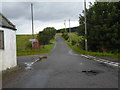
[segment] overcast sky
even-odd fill
[[[79,25],[78,18],[80,13],[81,15],[83,8],[84,10],[83,2],[37,2],[35,3],[34,1],[33,5],[34,9],[34,32],[37,33],[40,31],[41,31],[46,27],[55,27],[57,29],[64,28],[64,20],[66,20],[66,27],[69,27],[69,23],[68,21],[70,17],[71,23],[71,27],[77,26]],[[31,17],[30,2],[5,2],[3,3],[2,4],[2,12],[12,23],[16,25],[17,31],[16,33],[19,34],[30,34],[32,33],[31,26]],[[88,5],[87,6],[88,8]]]

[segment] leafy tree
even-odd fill
[[[42,32],[39,32],[38,36],[38,40],[40,45],[44,45],[49,44],[51,39],[53,39],[56,33],[56,29],[53,27],[46,27],[48,28],[44,28]]]
[[[91,4],[89,9],[87,9],[87,15],[86,13],[87,21],[87,29],[88,33],[86,38],[88,39],[88,49],[93,51],[110,52],[120,52],[119,48],[120,44],[120,40],[118,35],[120,35],[120,31],[119,33],[118,30],[120,27],[120,18],[119,20],[120,16],[120,1],[118,2],[100,2],[94,3],[94,5]],[[80,27],[79,25],[78,35],[80,35],[84,36],[84,16],[80,15],[79,17],[79,21]]]

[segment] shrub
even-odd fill
[[[62,36],[65,40],[68,40],[69,38],[68,33],[63,33]]]
[[[42,32],[40,31],[38,35],[38,40],[40,45],[45,45],[50,43],[50,40],[54,38],[56,33],[56,29],[53,27],[48,27],[44,28]]]
[[[71,43],[73,45],[75,45],[77,42],[74,40],[72,40]]]
[[[63,37],[65,38],[63,39],[68,40],[69,36],[67,35]]]

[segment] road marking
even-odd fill
[[[32,65],[36,62],[25,62],[26,66],[25,69],[28,70],[32,68]]]
[[[87,55],[85,55],[81,54],[81,56],[86,58],[89,59],[90,59],[103,63],[113,66],[118,67],[120,67],[119,64],[120,63],[110,61],[108,60],[97,58],[93,56]]]
[[[39,59],[34,60],[36,61],[30,62],[25,62],[26,67],[25,68],[26,70],[30,70],[31,69],[33,64],[39,61]]]

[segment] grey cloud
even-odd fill
[[[51,3],[47,4],[49,3],[41,4],[45,6],[43,8],[41,7],[40,6],[38,10],[36,7],[38,4],[35,4],[34,9],[35,9],[34,13],[35,11],[34,15],[34,19],[37,20],[47,21],[58,20],[66,18],[75,18],[73,19],[79,18],[77,16],[81,13],[82,5],[81,4],[77,2],[78,3]]]
[[[34,4],[34,20],[47,21],[54,21],[62,19],[69,18],[77,19],[79,14],[80,14],[83,8],[82,4],[77,2],[73,3],[60,3],[62,2],[58,3],[59,2],[54,3],[50,2],[51,3],[47,2],[45,3],[41,2],[32,3]],[[16,2],[18,3],[12,2],[7,3],[9,2],[5,3],[7,2],[3,3],[2,4],[2,11],[4,15],[5,13],[5,16],[11,19],[15,19],[22,18],[30,20],[31,19],[30,10],[30,3],[28,2],[22,2],[24,3]]]
[[[30,13],[30,10],[28,11],[29,8],[28,3],[20,3],[16,2],[18,3],[12,2],[5,2],[3,3],[2,4],[2,13],[7,17],[11,19],[17,19],[22,17],[26,17],[28,15],[29,17]],[[28,9],[27,10],[27,8],[28,8]]]
[[[72,21],[78,21],[78,17],[81,12],[82,12],[83,8],[83,3],[75,2],[70,3],[68,2],[59,2],[61,3],[57,2],[35,2],[33,3],[34,7],[34,21],[35,31],[39,28],[41,30],[43,30],[44,27],[52,25],[53,27],[53,25],[57,28],[63,28],[64,26],[64,20],[68,20],[70,18],[72,23]],[[17,29],[17,33],[28,34],[28,33],[31,34],[31,14],[30,3],[28,2],[6,2],[2,3],[2,13],[14,24],[15,24],[18,30]],[[36,24],[37,21],[37,26]]]

